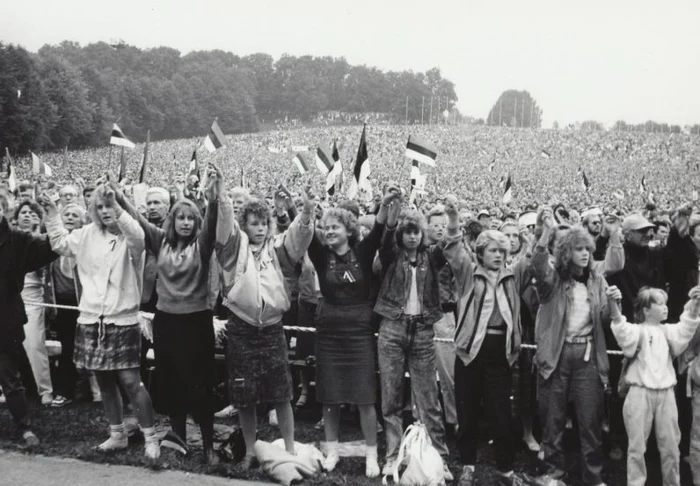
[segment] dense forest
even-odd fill
[[[427,119],[427,104],[434,99],[441,102],[440,110],[452,109],[457,100],[454,84],[443,77],[437,67],[424,73],[383,71],[373,67],[351,65],[343,58],[282,55],[278,60],[261,53],[242,57],[219,50],[193,52],[183,55],[178,50],[166,47],[142,49],[122,43],[112,44],[100,42],[84,46],[67,41],[57,45],[46,45],[34,54],[18,46],[0,44],[0,145],[13,153],[93,146],[106,144],[112,124],[116,121],[131,140],[142,141],[149,129],[153,139],[183,138],[203,135],[216,116],[225,133],[257,132],[262,123],[271,124],[281,120],[309,121],[324,113],[381,113],[394,120],[417,122]]]

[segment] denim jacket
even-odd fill
[[[389,319],[399,319],[407,302],[411,285],[411,265],[405,251],[398,247],[395,241],[395,229],[387,228],[383,237],[382,245],[379,251],[379,258],[383,271],[383,277],[378,298],[374,310],[378,314]],[[422,313],[425,324],[432,325],[444,316],[441,308],[439,278],[440,271],[446,264],[441,246],[420,247],[417,254],[416,271],[417,294],[420,300]]]

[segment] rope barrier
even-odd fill
[[[26,301],[25,305],[59,309],[79,311],[79,307],[75,306],[52,304],[41,302]],[[291,331],[313,333],[317,332],[316,328],[297,326],[284,326],[284,330]],[[432,340],[436,342],[453,343],[455,340],[448,338],[438,338],[436,337]],[[619,350],[607,350],[607,355],[624,356],[623,352]],[[529,349],[536,350],[537,346],[533,344],[527,344],[523,343],[519,346],[523,349]],[[214,321],[223,326],[227,321],[214,318]]]

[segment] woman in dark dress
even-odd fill
[[[393,189],[386,192],[372,229],[365,239],[359,241],[359,227],[356,217],[347,210],[336,208],[328,210],[323,217],[325,246],[316,235],[308,250],[308,254],[317,272],[322,296],[317,313],[317,401],[323,404],[325,436],[328,446],[328,454],[323,466],[328,471],[332,471],[338,463],[338,445],[340,414],[340,405],[345,403],[357,405],[360,413],[361,424],[367,447],[366,462],[366,476],[377,477],[380,472],[377,457],[377,437],[375,404],[377,387],[374,333],[371,323],[373,304],[371,284],[373,260],[380,245],[390,205],[398,204],[399,192]]]

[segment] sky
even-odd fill
[[[168,46],[182,51],[221,49],[244,55],[263,51],[278,59],[282,54],[344,57],[352,64],[365,64],[387,70],[425,71],[438,66],[444,76],[455,83],[461,113],[483,119],[502,91],[508,89],[529,90],[543,110],[545,128],[557,121],[562,124],[593,119],[609,125],[620,119],[636,124],[650,119],[680,125],[700,123],[700,0],[589,0],[582,2],[555,0],[352,0],[343,2],[324,0],[122,0],[104,3],[91,0],[34,0],[28,4],[0,1],[0,42],[19,44],[34,52],[44,45],[69,40],[83,44],[121,39],[140,48]]]

